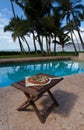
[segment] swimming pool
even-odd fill
[[[0,87],[4,87],[8,86],[17,81],[19,81],[23,79],[27,76],[31,76],[38,73],[44,73],[53,75],[58,76],[65,76],[74,74],[83,73],[84,71],[84,62],[73,61],[69,60],[55,60],[53,61],[47,61],[35,62],[19,63],[15,64],[17,63],[7,64],[0,64]]]

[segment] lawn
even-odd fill
[[[27,54],[22,54],[19,52],[0,52],[0,59],[5,58],[21,58],[34,57],[48,56],[75,56],[79,55],[74,53],[76,52],[57,52],[56,55],[52,52],[50,55],[46,55],[44,52],[43,56],[39,51],[37,54],[34,52],[29,53],[31,54],[25,53]]]

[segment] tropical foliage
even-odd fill
[[[77,31],[79,38],[83,49],[84,51],[84,43],[82,37],[81,38],[80,27],[81,23],[84,19],[84,7],[81,3],[81,0],[40,0],[10,0],[11,5],[13,14],[13,18],[11,18],[9,24],[4,27],[4,31],[10,31],[12,32],[12,36],[14,40],[18,39],[18,40],[20,47],[22,53],[25,53],[24,45],[24,41],[26,43],[28,48],[28,52],[30,53],[30,44],[27,39],[30,35],[31,33],[33,37],[33,42],[35,51],[37,54],[37,49],[38,49],[36,45],[38,41],[41,53],[43,54],[45,53],[49,55],[51,52],[51,47],[53,44],[54,48],[54,52],[56,55],[56,48],[57,44],[60,44],[62,47],[63,52],[64,50],[64,46],[68,45],[71,40],[72,42],[75,50],[77,53],[77,47],[76,49],[75,43],[73,38],[74,32],[74,30]],[[14,8],[14,4],[16,4],[21,8],[24,13],[24,14],[23,18],[22,18],[16,14],[16,9]],[[44,43],[46,46],[46,53],[44,50]],[[66,24],[63,24],[64,23]]]

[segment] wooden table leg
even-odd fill
[[[34,102],[36,99],[37,99],[39,98],[34,99],[31,99],[33,98],[29,96],[31,95],[29,95],[25,93],[24,93],[27,98],[27,102],[26,100],[17,110],[21,111],[24,110],[30,105],[32,106],[37,116],[41,122],[41,123],[45,123],[45,119],[43,115],[42,113],[41,115],[41,113],[38,109]],[[33,102],[33,100],[34,100],[34,101]]]
[[[28,101],[29,100],[26,101],[16,109],[19,111],[23,111],[30,105]]]
[[[30,101],[30,104],[33,108],[41,122],[41,123],[45,123],[45,120],[43,116],[40,112],[37,107],[33,101]]]
[[[48,91],[47,91],[51,98],[54,102],[56,106],[59,106],[59,104],[57,100],[55,98],[50,91],[49,89]]]
[[[23,111],[30,105],[29,101],[30,97],[28,94],[24,93],[27,99],[27,101],[26,101],[16,109],[19,111]]]

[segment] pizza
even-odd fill
[[[28,78],[28,82],[35,84],[46,84],[49,80],[48,76],[43,75],[39,74],[39,75],[32,76]]]

